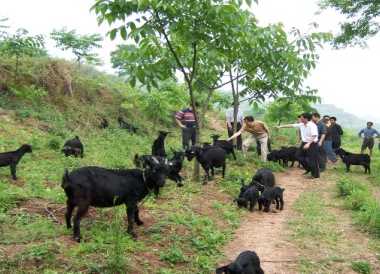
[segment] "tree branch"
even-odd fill
[[[197,56],[197,45],[194,41],[192,44],[193,48],[193,58],[191,74],[190,79],[191,84],[194,78],[196,68],[197,58],[196,60]]]

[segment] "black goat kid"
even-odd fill
[[[245,251],[241,253],[240,253],[236,260],[230,264],[216,269],[216,274],[264,274],[264,272],[260,265],[260,260],[257,254],[253,251]]]
[[[223,140],[219,140],[220,135],[214,134],[210,136],[213,140],[213,146],[218,146],[225,150],[227,154],[232,154],[235,161],[236,159],[236,157],[232,141]]]
[[[66,157],[72,155],[76,157],[80,156],[82,159],[84,156],[84,147],[78,136],[75,136],[73,139],[66,141],[62,150],[62,151]]]
[[[134,221],[138,226],[143,224],[139,217],[138,202],[148,195],[150,191],[158,189],[164,186],[165,180],[167,173],[167,168],[162,165],[153,163],[147,169],[143,170],[136,169],[118,170],[112,170],[94,166],[90,167],[84,167],[74,170],[70,174],[66,169],[61,185],[64,190],[67,197],[67,211],[65,215],[67,228],[71,229],[71,219],[74,208],[78,207],[74,222],[73,236],[76,241],[80,242],[81,237],[80,232],[80,222],[82,218],[88,210],[89,206],[100,207],[113,207],[118,205],[125,204],[127,208],[128,226],[127,230],[133,237],[137,237],[133,229]]]
[[[32,149],[31,145],[25,144],[15,151],[0,153],[0,167],[10,166],[10,169],[13,180],[17,180],[16,172],[16,168],[19,162],[26,152],[27,153],[32,153]]]
[[[265,187],[265,189],[262,193],[258,200],[259,206],[259,210],[262,210],[263,206],[264,208],[264,212],[269,212],[272,202],[276,202],[276,209],[284,210],[283,209],[284,206],[283,193],[286,189],[278,187]]]

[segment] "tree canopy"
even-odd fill
[[[64,50],[69,50],[75,55],[77,63],[80,65],[83,60],[91,64],[96,64],[100,63],[100,58],[99,60],[98,54],[91,52],[96,48],[100,48],[103,38],[98,34],[89,34],[83,35],[77,34],[75,30],[71,30],[69,31],[65,28],[59,30],[54,30],[51,34],[51,38],[56,42],[56,46]]]
[[[347,20],[341,23],[341,33],[336,36],[334,40],[336,47],[351,45],[365,45],[365,41],[378,33],[380,29],[380,25],[378,21],[378,17],[380,14],[380,0],[374,0],[370,1],[366,0],[321,0],[320,5],[323,8],[332,8],[337,10],[345,16]]]

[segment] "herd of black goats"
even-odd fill
[[[169,132],[160,131],[158,138],[153,142],[151,155],[135,155],[134,162],[137,168],[116,170],[93,166],[81,167],[70,172],[65,170],[61,185],[67,197],[67,210],[65,216],[67,228],[71,230],[71,222],[73,210],[78,208],[73,221],[74,226],[73,231],[74,240],[80,243],[80,222],[91,206],[98,207],[110,207],[125,204],[127,208],[128,232],[132,237],[137,238],[133,228],[135,222],[139,226],[144,224],[139,217],[138,203],[143,200],[151,191],[158,197],[160,188],[164,186],[166,178],[174,181],[181,187],[183,179],[180,174],[185,156],[190,161],[195,157],[206,173],[204,183],[205,185],[214,175],[214,168],[222,168],[222,177],[225,175],[227,154],[231,154],[236,159],[233,144],[225,140],[219,140],[219,135],[212,135],[213,143],[205,143],[201,146],[193,146],[185,151],[173,151],[173,156],[168,159],[165,149],[165,139]],[[252,211],[257,203],[259,209],[269,213],[271,204],[276,204],[276,209],[282,210],[284,206],[283,193],[285,189],[276,185],[274,173],[269,168],[260,168],[247,186],[242,179],[240,193],[234,201],[240,207],[244,207]],[[241,253],[233,263],[216,269],[216,273],[264,273],[260,266],[260,261],[256,253],[252,251],[246,251]],[[25,153],[31,153],[33,148],[25,143],[16,151],[0,153],[0,167],[10,166],[12,178],[17,181],[16,172],[17,165]],[[268,155],[268,160],[278,162],[286,168],[290,162],[292,167],[297,160],[299,147],[284,147],[279,150],[273,150]],[[370,172],[370,159],[368,155],[360,154],[353,154],[340,149],[336,151],[346,165],[348,172],[351,165],[363,165],[366,171]],[[65,156],[84,157],[84,146],[78,136],[66,142],[62,150]],[[127,123],[120,116],[118,121],[121,128],[126,129],[133,133],[137,132],[137,128]],[[104,128],[108,127],[108,122],[104,119],[100,127]]]

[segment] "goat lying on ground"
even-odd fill
[[[243,207],[248,208],[252,212],[255,206],[258,201],[259,195],[260,197],[259,191],[257,187],[253,185],[245,185],[243,181],[241,186],[240,193],[237,199],[235,199],[239,208]]]
[[[118,118],[119,127],[122,129],[126,129],[131,133],[137,133],[138,128],[131,124],[130,124],[123,120],[123,119],[120,115]]]
[[[251,181],[251,184],[255,184],[255,182],[257,182],[266,187],[273,187],[275,184],[275,177],[271,169],[266,168],[262,168],[258,170],[257,170],[256,174],[253,177]]]
[[[82,159],[84,156],[84,147],[78,136],[74,136],[76,137],[72,139],[67,141],[66,141],[62,150],[62,151],[65,155],[67,157],[71,155],[75,156],[76,157],[81,156]]]
[[[215,146],[205,149],[194,145],[191,149],[186,150],[185,154],[188,160],[190,161],[195,157],[199,163],[200,163],[206,174],[204,184],[206,184],[210,180],[210,176],[209,171],[211,170],[212,177],[214,175],[214,168],[222,167],[222,173],[223,179],[225,175],[226,163],[226,154],[225,150],[219,147]]]
[[[350,166],[353,165],[360,165],[364,167],[365,171],[365,173],[371,174],[371,170],[370,166],[371,162],[370,156],[367,154],[355,154],[348,152],[341,148],[335,150],[335,153],[340,156],[343,162],[346,166],[346,171],[349,172],[350,170]]]
[[[264,212],[269,212],[271,204],[275,201],[276,203],[276,209],[278,209],[283,210],[284,204],[283,196],[283,192],[286,190],[277,186],[278,187],[266,187],[258,199],[259,206],[259,210],[262,210],[263,206],[264,208]]]
[[[220,135],[214,134],[210,136],[213,140],[213,146],[218,146],[225,150],[227,154],[232,154],[234,159],[235,160],[236,160],[236,156],[234,150],[234,149],[232,141],[223,140],[219,140]]]
[[[165,144],[165,139],[169,132],[163,131],[159,131],[159,135],[157,139],[154,142],[152,146],[152,155],[155,156],[166,157]]]
[[[264,272],[260,265],[260,260],[257,254],[253,251],[245,251],[239,254],[239,255],[234,262],[225,266],[216,269],[216,274],[224,274],[222,273],[229,274],[264,274]]]
[[[128,227],[127,231],[134,237],[137,237],[133,230],[133,225],[135,221],[138,226],[143,224],[139,217],[138,202],[148,195],[149,191],[156,190],[164,186],[167,170],[166,166],[155,163],[149,163],[148,167],[144,170],[134,169],[118,170],[114,170],[97,167],[84,167],[74,170],[70,174],[66,169],[61,185],[64,190],[67,197],[67,211],[65,215],[67,228],[71,229],[71,219],[74,208],[78,207],[76,215],[74,218],[74,225],[73,236],[76,241],[80,242],[80,224],[81,218],[85,215],[88,210],[89,206],[100,207],[111,207],[123,204],[127,206]]]
[[[16,172],[16,168],[19,162],[26,152],[27,153],[31,153],[32,149],[31,145],[25,144],[15,151],[0,153],[0,167],[10,166],[11,175],[13,179],[13,180],[17,180]]]

